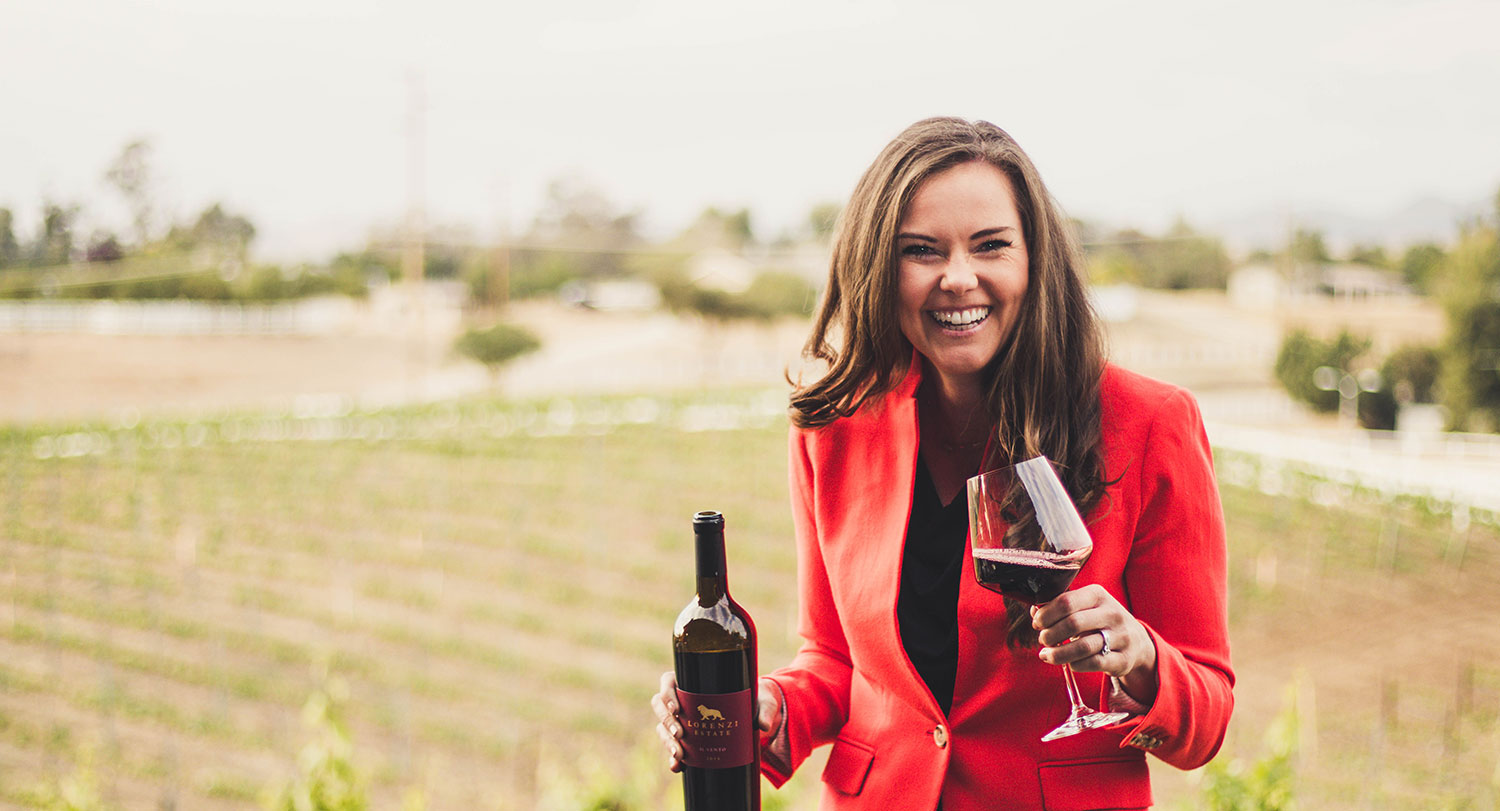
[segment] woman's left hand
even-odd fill
[[[1157,688],[1156,666],[1157,658],[1154,643],[1142,624],[1103,587],[1096,584],[1066,592],[1048,603],[1031,609],[1032,624],[1038,631],[1042,648],[1039,655],[1042,661],[1055,665],[1067,665],[1077,672],[1102,672],[1119,679],[1126,692],[1138,701],[1148,705],[1154,700]]]

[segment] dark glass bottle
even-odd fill
[[[727,587],[723,515],[715,511],[696,512],[693,522],[696,543],[697,593],[676,619],[673,640],[680,720],[683,726],[684,767],[683,772],[686,811],[757,811],[760,807],[759,738],[755,723],[757,708],[757,666],[755,628],[749,614],[730,598]]]

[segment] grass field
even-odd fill
[[[89,771],[111,808],[247,808],[289,777],[307,733],[298,714],[325,669],[347,680],[354,758],[368,776],[373,808],[398,808],[412,788],[424,793],[427,808],[581,808],[610,791],[649,809],[677,803],[678,786],[661,767],[645,702],[669,660],[669,623],[692,591],[690,513],[715,507],[727,514],[733,593],[757,618],[763,665],[786,661],[794,649],[794,571],[779,394],[733,391],[680,399],[578,399],[518,404],[482,401],[403,411],[237,417],[199,422],[9,430],[0,444],[0,807],[34,807],[43,789]],[[1231,538],[1232,626],[1239,706],[1223,759],[1257,757],[1262,733],[1300,672],[1306,719],[1297,789],[1304,808],[1493,808],[1500,761],[1500,606],[1500,536],[1483,520],[1459,528],[1433,505],[1386,502],[1328,484],[1288,484],[1266,495],[1255,458],[1220,459]],[[1159,803],[1192,808],[1197,776],[1156,769]],[[812,768],[775,795],[783,808],[812,808],[819,790]]]

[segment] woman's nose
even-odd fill
[[[946,292],[955,293],[964,293],[977,286],[977,276],[968,256],[956,256],[945,265],[940,282],[940,289]]]

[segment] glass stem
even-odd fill
[[[1066,687],[1071,703],[1071,717],[1077,717],[1092,712],[1091,708],[1083,702],[1070,665],[1062,665]]]

